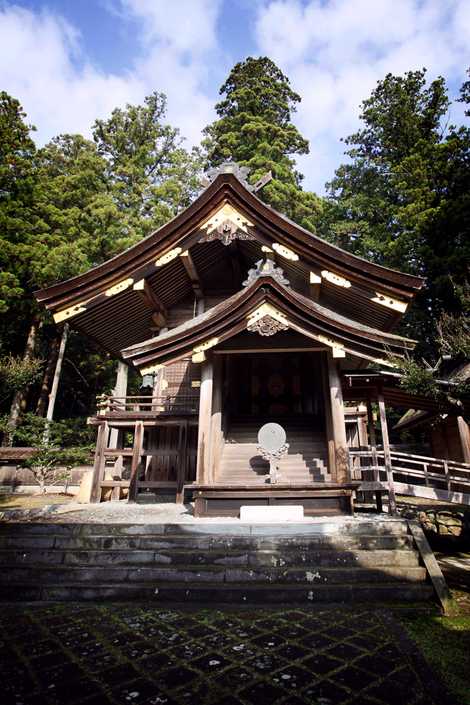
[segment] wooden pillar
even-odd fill
[[[389,496],[389,514],[394,515],[397,513],[396,508],[396,502],[393,478],[392,464],[391,459],[389,439],[385,405],[383,394],[381,390],[377,394],[379,409],[383,446],[384,456],[384,462],[387,475],[387,479]]]
[[[188,421],[184,419],[179,427],[178,457],[177,476],[176,504],[182,504],[184,501],[184,486],[187,468],[188,448]]]
[[[115,386],[113,390],[113,396],[120,397],[125,397],[127,393],[128,369],[128,365],[120,360],[118,362]],[[108,444],[110,448],[118,448],[118,438],[119,432],[117,428],[111,428],[109,435],[109,439]]]
[[[223,388],[222,370],[223,366],[223,355],[214,355],[214,375],[212,401],[212,409],[210,447],[209,474],[208,480],[212,485],[216,480],[217,474],[217,470],[219,466],[223,441],[222,422]]]
[[[327,446],[327,455],[328,471],[333,482],[337,482],[336,475],[336,465],[335,446],[332,421],[332,414],[330,398],[329,383],[328,368],[326,356],[321,353],[321,376],[323,392],[325,415],[325,426]]]
[[[134,502],[136,501],[138,485],[138,469],[141,458],[143,445],[144,426],[142,421],[136,421],[134,435],[133,453],[131,463],[130,482],[129,487],[128,502]]]
[[[104,422],[99,425],[98,429],[95,454],[92,483],[90,494],[90,502],[97,503],[101,501],[101,483],[104,477],[105,461],[105,452],[108,434],[108,426],[107,422]]]
[[[333,358],[331,352],[327,353],[329,398],[331,407],[331,419],[334,442],[336,478],[336,482],[342,483],[349,481],[348,451],[345,426],[344,412],[344,408],[340,376],[338,366],[336,362]]]
[[[210,448],[210,436],[212,416],[213,376],[213,360],[210,358],[202,363],[198,426],[197,466],[196,475],[196,482],[200,484],[206,484],[209,480]]]
[[[375,427],[374,423],[371,399],[368,396],[367,403],[367,414],[369,437],[369,443],[371,447],[373,471],[373,477],[374,481],[379,482],[380,480],[380,473],[378,469],[378,463],[377,448]],[[376,501],[377,512],[381,513],[383,509],[382,504],[382,496],[380,491],[376,491],[375,495]]]
[[[469,426],[465,420],[462,416],[457,416],[457,422],[459,437],[461,448],[462,462],[470,464],[470,431]]]

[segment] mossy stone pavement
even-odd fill
[[[153,606],[117,603],[96,605],[69,603],[46,605],[4,605],[0,618],[1,705],[108,705],[169,705],[187,703],[227,705],[267,704],[354,705],[419,705],[450,702],[391,611],[360,608],[272,609],[161,608]]]

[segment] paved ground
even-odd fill
[[[110,705],[170,705],[177,703],[232,705],[264,704],[357,705],[429,705],[446,702],[429,670],[390,612],[378,610],[332,608],[312,611],[302,609],[252,610],[166,609],[128,604],[94,605],[68,603],[46,606],[4,606],[0,615],[1,705]]]

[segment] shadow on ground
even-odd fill
[[[330,608],[313,610],[280,608],[272,609],[163,609],[159,607],[118,603],[99,605],[69,603],[46,606],[10,606],[0,615],[3,705],[114,704],[155,705],[181,703],[229,705],[267,704],[370,705],[407,705],[456,704],[455,698],[449,699],[392,612],[385,610]]]

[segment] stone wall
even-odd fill
[[[417,519],[421,525],[431,543],[435,545],[441,543],[450,544],[454,545],[466,543],[468,548],[470,540],[470,507],[466,507],[459,505],[444,504],[440,505],[436,503],[431,506],[413,505],[403,503],[399,508],[400,515],[409,519]]]

